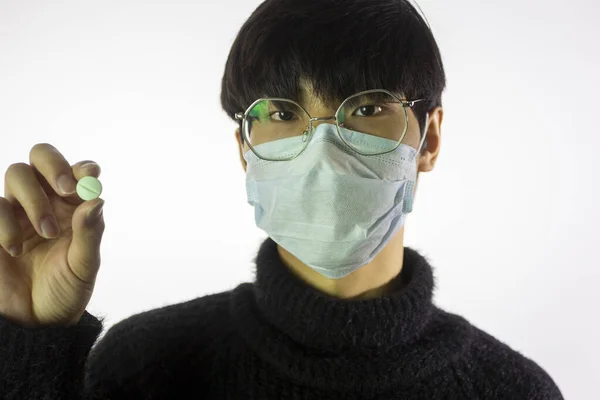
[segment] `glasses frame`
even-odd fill
[[[335,120],[338,135],[345,145],[349,147],[352,151],[364,156],[376,156],[389,153],[395,151],[402,142],[408,130],[408,117],[407,108],[411,108],[418,102],[426,100],[425,98],[410,100],[401,98],[390,91],[385,89],[372,89],[353,94],[345,99],[338,108],[333,116],[323,117],[312,117],[308,111],[301,105],[291,99],[279,98],[261,98],[256,100],[247,108],[245,112],[239,112],[235,114],[235,119],[241,122],[242,134],[242,138],[247,144],[251,151],[259,158],[266,161],[289,161],[294,159],[304,152],[311,140],[314,132],[313,121],[326,121]],[[400,139],[394,148],[390,150],[378,153],[372,154],[360,152],[347,142],[341,133],[341,128],[338,119],[338,115],[348,101],[353,98],[361,95],[378,92],[387,94],[399,101],[402,105],[406,122],[404,130]],[[297,106],[305,112],[309,116],[308,132],[304,132],[308,137],[302,150],[297,154],[288,158],[270,159],[259,155],[250,142],[247,130],[247,117],[255,105],[265,100],[274,101],[283,101],[291,103]]]

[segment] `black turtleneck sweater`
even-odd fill
[[[113,325],[94,348],[104,322],[86,312],[77,326],[24,327],[0,316],[0,398],[5,400],[146,399],[345,399],[403,399],[559,400],[564,398],[550,376],[534,362],[457,316],[437,308],[432,302],[434,282],[431,267],[426,259],[410,248],[405,248],[403,270],[392,283],[390,292],[382,297],[365,300],[342,300],[324,294],[307,285],[282,264],[274,242],[268,238],[258,251],[256,282],[241,284],[232,290],[137,314]]]

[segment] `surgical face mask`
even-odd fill
[[[251,151],[246,152],[247,169],[246,187],[249,204],[254,207],[256,225],[268,234],[270,238],[311,268],[327,278],[338,279],[344,277],[373,260],[403,225],[407,214],[411,212],[417,171],[416,159],[424,140],[425,134],[418,149],[401,143],[392,153],[372,156],[362,156],[351,149],[339,138],[336,125],[323,123],[317,126],[307,147],[297,158],[287,161],[266,161],[259,158]],[[342,128],[342,135],[354,145],[383,147],[389,146],[389,140]],[[276,153],[286,146],[285,141],[299,139],[289,138],[259,145],[261,154]]]

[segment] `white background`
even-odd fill
[[[415,209],[407,222],[406,243],[431,259],[437,279],[436,304],[460,315],[534,360],[550,373],[568,399],[597,399],[600,376],[599,268],[600,138],[598,113],[600,8],[596,0],[542,1],[420,0],[420,4],[440,45],[448,77],[441,156],[434,172],[422,174]],[[49,142],[62,151],[71,163],[90,158],[101,164],[104,189],[106,229],[102,247],[103,264],[88,311],[106,318],[106,329],[132,314],[228,289],[253,278],[253,256],[265,235],[254,226],[252,210],[246,203],[244,179],[233,134],[235,126],[219,108],[221,73],[235,33],[260,1],[252,0],[188,1],[42,1],[0,0],[0,172],[14,162],[27,161],[30,148],[36,143]]]

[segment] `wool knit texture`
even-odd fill
[[[392,282],[390,292],[376,299],[346,300],[326,295],[300,280],[281,262],[275,242],[268,238],[260,247],[256,260],[256,279],[228,291],[136,314],[114,325],[98,340],[104,321],[86,312],[77,325],[24,327],[0,315],[0,400],[145,399],[322,399],[417,400],[452,399],[563,400],[559,389],[547,372],[530,359],[474,326],[460,316],[443,311],[433,303],[434,277],[428,260],[413,249],[405,247],[403,270]]]

